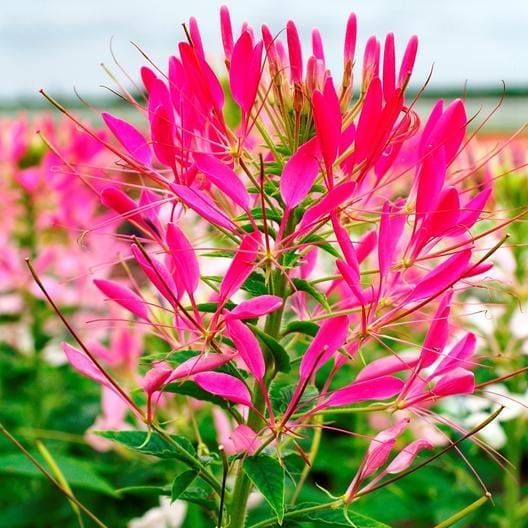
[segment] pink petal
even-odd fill
[[[345,37],[344,44],[344,56],[345,70],[348,63],[352,63],[354,60],[355,51],[357,34],[357,23],[356,16],[353,12],[349,17],[347,21]]]
[[[404,382],[398,378],[390,376],[383,376],[381,377],[359,381],[357,381],[348,386],[339,389],[332,393],[324,405],[326,407],[335,407],[348,405],[362,401],[371,400],[383,400],[391,397],[400,392],[404,384]]]
[[[436,396],[446,396],[464,394],[471,394],[475,391],[474,373],[460,367],[449,372],[439,379],[432,392]]]
[[[450,301],[452,296],[452,292],[448,292],[443,298],[433,318],[432,322],[425,338],[420,357],[420,367],[425,368],[434,363],[440,356],[447,342],[449,326],[448,319],[450,311]]]
[[[228,8],[223,4],[220,9],[220,22],[222,42],[224,51],[225,57],[228,61],[230,60],[234,44],[231,20]]]
[[[296,231],[300,233],[307,227],[311,226],[323,217],[334,211],[350,198],[354,193],[356,186],[356,182],[346,182],[332,189],[315,205],[307,209]]]
[[[115,282],[101,279],[95,279],[94,283],[99,290],[108,297],[122,306],[138,317],[147,320],[149,319],[147,309],[143,299],[129,288]]]
[[[415,355],[405,355],[393,355],[381,358],[370,362],[362,369],[356,378],[356,381],[360,381],[377,378],[385,375],[412,369],[418,364],[419,357]]]
[[[414,34],[410,39],[407,45],[401,64],[398,76],[398,87],[402,88],[406,86],[411,75],[414,65],[417,53],[418,43],[418,37]]]
[[[342,121],[341,110],[339,100],[331,77],[328,77],[325,82],[323,93],[316,90],[313,94],[312,104],[313,108],[313,115],[315,126],[327,172],[331,172],[331,167],[336,159],[341,139],[341,131]]]
[[[391,462],[383,472],[387,474],[394,474],[399,473],[407,469],[413,462],[420,451],[424,449],[432,449],[433,447],[431,443],[424,439],[419,439],[407,445]]]
[[[190,243],[183,233],[174,223],[170,222],[167,226],[166,241],[170,251],[170,255],[175,265],[178,276],[188,294],[191,295],[195,292],[198,286],[200,278],[200,272],[197,258],[194,250]]]
[[[467,359],[473,356],[476,346],[476,336],[472,333],[468,333],[465,337],[459,340],[441,361],[433,374],[435,377],[448,372],[456,367],[467,367],[471,366]]]
[[[69,362],[73,368],[85,376],[115,392],[116,392],[115,388],[92,360],[81,351],[67,343],[63,342],[62,344],[62,348]]]
[[[172,372],[170,376],[167,380],[167,383],[192,376],[199,373],[213,370],[221,366],[234,359],[234,355],[226,354],[212,353],[205,355],[200,355],[191,358],[178,365]]]
[[[243,209],[247,210],[249,206],[249,195],[244,185],[236,173],[229,167],[213,156],[205,154],[194,153],[194,159],[199,171],[206,175],[209,180],[213,183],[224,193]]]
[[[237,291],[254,269],[257,256],[260,245],[261,237],[259,232],[255,232],[244,236],[240,245],[236,252],[220,286],[220,298],[224,300],[228,299]]]
[[[152,145],[155,155],[162,164],[172,167],[175,165],[175,157],[176,153],[174,143],[174,133],[173,126],[168,113],[164,105],[160,105],[154,109],[152,116],[151,129]]]
[[[129,152],[133,159],[144,165],[150,165],[152,161],[152,152],[143,135],[132,125],[125,121],[115,117],[103,111],[102,116],[106,124],[123,147]]]
[[[252,407],[251,396],[245,384],[239,379],[224,373],[212,372],[206,372],[194,375],[194,380],[196,384],[206,391],[230,401],[250,407]]]
[[[271,295],[262,295],[240,303],[232,310],[224,312],[224,317],[226,320],[233,319],[250,319],[262,316],[277,310],[282,306],[283,300],[279,297]]]
[[[254,103],[256,96],[261,73],[261,67],[263,46],[261,41],[253,47],[253,39],[248,31],[245,31],[236,42],[231,57],[231,63],[229,73],[229,79],[233,98],[245,113],[249,114]]]
[[[147,395],[151,395],[165,385],[170,376],[173,371],[169,368],[165,367],[161,367],[155,366],[146,373],[141,382],[141,385]]]
[[[378,258],[381,278],[385,277],[392,266],[397,246],[403,232],[407,216],[402,211],[402,207],[398,205],[392,205],[387,202],[384,203],[379,229],[378,242]]]
[[[444,290],[448,288],[462,277],[468,267],[469,260],[471,256],[471,250],[467,249],[452,256],[434,269],[428,274],[422,280],[409,295],[407,302],[415,301],[427,298],[432,298]]]
[[[317,151],[318,147],[316,138],[315,138],[302,145],[287,162],[284,166],[280,180],[280,192],[287,206],[291,210],[296,206],[306,197],[315,181],[320,169],[319,162],[317,158]]]
[[[306,380],[316,372],[344,343],[348,334],[348,316],[337,316],[326,320],[322,323],[315,337],[303,356],[299,369],[299,372],[301,380]]]
[[[287,21],[286,29],[290,68],[290,78],[292,83],[302,83],[303,77],[303,69],[302,50],[299,35],[296,27],[293,21]]]
[[[235,319],[228,319],[226,325],[228,335],[232,340],[240,356],[250,371],[257,380],[262,381],[265,373],[265,363],[262,351],[257,339],[251,331],[246,325]]]
[[[230,436],[232,443],[232,454],[244,453],[250,456],[255,454],[262,442],[258,439],[258,434],[245,424],[240,424],[233,432]]]
[[[171,188],[181,201],[182,201],[189,207],[195,211],[205,219],[220,227],[222,227],[232,232],[236,232],[236,227],[230,219],[225,214],[221,212],[207,195],[200,190],[195,188],[177,184],[171,184]]]

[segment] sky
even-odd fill
[[[255,27],[265,22],[278,34],[289,19],[294,19],[308,47],[311,27],[318,26],[322,33],[329,67],[339,75],[342,59],[342,44],[345,23],[349,13],[354,10],[358,18],[358,49],[362,50],[366,39],[373,34],[382,39],[388,31],[394,32],[400,56],[409,37],[416,33],[421,41],[413,82],[415,87],[421,86],[433,66],[432,88],[462,88],[467,80],[468,86],[501,89],[503,80],[508,87],[528,87],[528,0],[268,0],[264,1],[234,0],[222,2],[213,0],[1,0],[0,13],[0,99],[11,100],[36,96],[40,87],[57,96],[73,95],[73,86],[84,96],[104,94],[101,84],[110,84],[100,65],[105,62],[113,71],[118,71],[111,54],[112,48],[121,66],[134,78],[145,60],[130,42],[134,42],[161,67],[165,69],[168,56],[175,53],[178,41],[184,39],[181,24],[194,15],[198,20],[208,53],[221,64],[218,7],[224,3],[230,7],[235,29],[245,20]]]

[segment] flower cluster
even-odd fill
[[[346,505],[375,488],[385,475],[405,471],[422,449],[433,447],[427,438],[417,438],[406,445],[400,439],[412,420],[436,420],[433,407],[443,397],[474,393],[475,334],[456,328],[451,316],[456,296],[489,270],[485,231],[478,228],[492,190],[490,178],[482,178],[482,166],[465,157],[467,115],[462,101],[438,102],[423,121],[405,94],[417,52],[417,38],[411,38],[400,61],[396,60],[394,35],[367,41],[362,60],[356,56],[356,20],[353,14],[346,23],[342,80],[338,83],[327,68],[320,32],[313,30],[310,56],[304,60],[297,27],[288,21],[283,40],[264,25],[259,32],[247,25],[234,34],[228,10],[221,8],[221,25],[227,81],[215,73],[207,60],[196,21],[191,19],[166,72],[145,67],[141,71],[144,99],[123,93],[145,120],[145,128],[104,112],[102,117],[116,142],[94,135],[117,159],[117,166],[128,173],[126,180],[109,178],[98,189],[102,203],[133,225],[129,249],[114,277],[94,280],[101,293],[131,314],[122,326],[127,330],[132,322],[150,333],[155,347],[145,351],[141,382],[143,395],[123,389],[118,377],[108,375],[89,348],[63,345],[71,365],[100,384],[159,436],[171,441],[158,423],[179,413],[199,413],[211,402],[223,410],[215,413],[225,452],[234,456],[223,470],[236,476],[232,502],[227,504],[231,526],[242,526],[251,485],[265,491],[255,471],[254,460],[285,478],[281,457],[291,448],[310,465],[314,452],[306,453],[302,439],[331,425],[324,421],[336,411],[386,413],[405,410],[408,414],[381,431],[350,431],[370,439],[366,453],[341,500]],[[221,496],[218,525],[222,523],[224,496],[215,483],[215,470],[196,460],[188,464]],[[284,514],[284,502],[265,496],[280,522]],[[186,406],[184,395],[207,403]],[[394,449],[400,452],[388,462]]]

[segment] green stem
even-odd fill
[[[435,528],[447,528],[451,526],[458,521],[464,518],[470,514],[481,506],[490,499],[491,495],[490,494],[486,494],[465,508],[434,527]]]
[[[247,503],[252,484],[250,480],[243,470],[242,466],[242,462],[239,462],[238,472],[229,510],[229,526],[239,528],[244,527],[247,508]],[[253,391],[253,403],[254,407],[250,411],[248,416],[247,425],[254,430],[259,430],[262,425],[262,419],[260,415],[264,413],[265,405],[265,400],[260,387],[257,383]],[[271,293],[284,299],[286,295],[287,285],[287,280],[282,274],[280,267],[283,259],[282,254],[279,258],[279,268],[273,270],[271,281]],[[267,316],[264,329],[265,333],[274,338],[278,338],[280,334],[284,306],[284,302],[281,308]],[[270,369],[270,363],[274,360],[271,358],[266,358],[267,368],[267,372],[275,372],[275,369]],[[290,219],[285,230],[285,236],[294,228]],[[265,382],[267,388],[273,377],[273,374],[266,376]]]

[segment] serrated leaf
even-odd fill
[[[176,477],[173,483],[171,490],[171,503],[180,498],[183,493],[184,493],[194,480],[198,474],[193,470],[189,470],[182,473]]]
[[[288,354],[284,348],[279,342],[256,326],[252,325],[248,325],[252,330],[260,341],[272,355],[274,359],[277,370],[285,373],[289,372],[291,368],[290,361]]]
[[[170,435],[172,442],[169,442],[163,438],[156,432],[149,433],[141,431],[97,431],[95,433],[103,437],[117,442],[129,448],[144,454],[166,459],[176,459],[188,463],[197,460],[196,455],[196,450],[186,438],[178,435]]]
[[[298,291],[302,291],[306,293],[312,297],[322,306],[328,311],[330,311],[330,307],[327,300],[326,296],[307,281],[303,279],[297,278],[293,278],[292,281],[295,287]]]
[[[88,489],[111,496],[115,496],[116,492],[111,485],[94,471],[93,466],[86,461],[67,456],[56,454],[54,460],[59,468],[65,479],[72,488],[79,487],[77,488]],[[45,478],[41,471],[29,460],[21,453],[13,453],[0,456],[0,474],[14,475],[32,478]],[[48,467],[46,463],[38,453],[35,457],[44,467]]]
[[[191,381],[185,381],[183,382],[169,383],[164,389],[164,391],[192,397],[201,401],[206,401],[224,408],[229,408],[229,402],[223,398],[214,395],[204,390]]]
[[[282,522],[284,516],[285,500],[285,473],[284,469],[275,458],[265,455],[261,455],[253,457],[248,457],[244,460],[243,467],[249,478],[255,486],[257,490],[261,492],[265,499],[276,514],[279,524]]]
[[[308,321],[293,321],[287,325],[285,330],[284,335],[291,333],[301,333],[307,335],[311,337],[315,337],[319,329],[318,325],[312,322]]]

